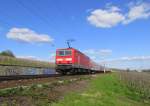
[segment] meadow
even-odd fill
[[[124,80],[120,80],[119,78],[119,74],[118,73],[116,74],[112,74],[100,75],[91,81],[89,86],[87,90],[81,93],[78,93],[74,92],[69,94],[65,96],[63,100],[57,103],[55,103],[51,106],[149,106],[150,104],[150,99],[142,98],[142,94],[137,91],[130,88],[124,82]]]
[[[53,63],[42,61],[36,60],[24,59],[12,57],[6,56],[0,56],[0,65],[8,65],[12,66],[10,65],[15,66],[22,66],[31,67],[35,67],[50,68],[54,68],[55,66],[55,64]]]
[[[92,78],[84,78],[77,80],[74,83],[74,80],[58,81],[57,83],[49,84],[50,83],[44,84],[44,83],[40,85],[38,84],[34,84],[28,87],[20,87],[1,90],[0,91],[0,97],[3,101],[2,100],[2,104],[6,105],[10,103],[9,99],[11,99],[13,104],[13,106],[17,106],[23,102],[19,102],[24,100],[24,106],[31,106],[29,105],[36,106],[150,106],[150,96],[148,92],[149,92],[149,82],[148,78],[149,74],[141,73],[137,73],[125,72],[123,73],[117,72],[113,73],[95,75],[92,75]],[[141,86],[140,83],[144,83]],[[76,82],[81,82],[83,83],[78,83]],[[63,96],[60,95],[63,93]],[[73,91],[70,90],[73,89]],[[72,86],[69,85],[71,84]]]

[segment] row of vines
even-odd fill
[[[141,94],[143,98],[148,99],[150,100],[150,72],[145,73],[143,72],[120,72],[120,79],[125,82],[126,85],[130,88],[136,91]]]

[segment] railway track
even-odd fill
[[[30,79],[42,78],[55,77],[59,77],[62,75],[58,74],[49,74],[47,75],[19,75],[5,76],[0,76],[0,82],[4,81],[17,80]]]
[[[91,76],[89,75],[67,75],[63,76],[58,74],[52,74],[50,75],[37,75],[39,76],[35,75],[37,76],[30,75],[14,76],[0,76],[0,89],[9,88],[21,86],[29,86],[33,84],[37,84],[50,83],[58,81],[66,80],[69,79],[80,78],[88,76]]]

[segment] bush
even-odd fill
[[[8,50],[4,50],[6,51],[2,51],[0,54],[2,56],[4,56],[15,57],[15,56],[12,51]]]

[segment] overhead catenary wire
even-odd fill
[[[0,13],[3,15],[0,17],[4,17],[6,19],[0,19],[0,23],[3,23],[4,26],[8,28],[10,28],[10,27],[15,25],[14,20],[17,20],[13,17],[10,18],[10,16],[4,12],[2,11],[0,11]]]
[[[28,12],[31,16],[35,16],[39,19],[49,27],[50,26],[47,21],[36,12],[33,12],[31,8],[31,10],[27,8],[24,4],[24,3],[19,0],[15,0],[19,6],[23,7],[27,12],[28,10]],[[9,20],[6,18],[6,17],[10,17],[8,14],[4,13],[6,12],[2,12],[0,13],[4,15],[1,16],[5,16],[5,18],[5,19],[0,18],[0,22],[1,20],[0,24],[3,23],[6,27],[10,28],[10,26],[11,26],[16,23],[13,23],[15,19],[16,18],[11,17],[11,18],[9,18]],[[10,20],[12,21],[10,22],[9,23]],[[14,24],[11,24],[12,23]]]
[[[10,28],[11,24],[8,22],[4,20],[0,19],[0,26],[2,23],[5,27]]]
[[[34,5],[34,9],[30,8],[30,6],[25,5],[24,2],[23,2],[20,0],[16,0],[17,4],[19,5],[27,11],[32,15],[37,17],[39,19],[44,23],[46,23],[44,24],[48,26],[49,29],[51,26],[51,30],[55,31],[56,32],[58,31],[53,28],[52,27],[51,23],[44,17],[40,15],[36,10],[35,12],[35,5],[33,4]],[[51,46],[55,46],[52,42]]]
[[[18,4],[19,5],[22,7],[32,15],[37,17],[38,18],[49,27],[51,26],[49,22],[50,21],[48,21],[42,16],[37,12],[33,10],[33,9],[28,6],[28,7],[20,0],[16,0],[16,1]]]
[[[43,17],[46,22],[48,22],[48,24],[53,24],[51,23],[55,24],[53,19],[52,18],[50,22],[49,19],[46,17],[48,17],[47,14],[46,15],[43,11],[42,13],[42,16],[46,16],[44,17]],[[36,4],[38,3],[36,3],[31,0],[30,0],[30,4],[33,5],[34,5],[34,10],[39,11],[41,10],[39,6]]]
[[[47,22],[48,25],[52,24],[53,23],[53,26],[55,23],[54,23],[54,20],[51,20],[51,22],[46,18],[47,17],[46,14],[44,14],[44,12],[42,13],[45,17],[41,17],[44,18],[45,22]],[[31,5],[34,5],[34,10],[40,11],[40,7],[35,3],[32,0],[30,0],[30,3]],[[52,47],[55,47],[55,44],[54,43],[51,43],[51,45]],[[55,30],[55,29],[52,30],[57,31],[59,29]],[[57,28],[59,28],[57,27]]]

